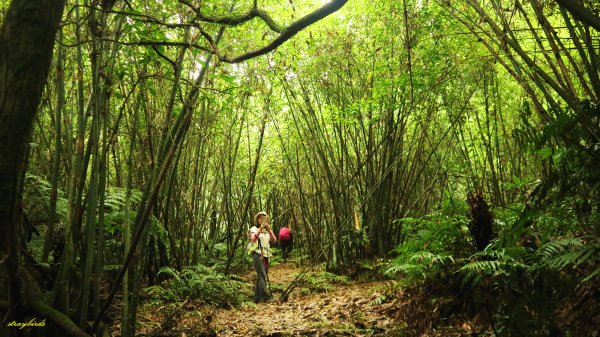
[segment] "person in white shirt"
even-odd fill
[[[253,264],[257,274],[254,298],[253,299],[255,303],[267,301],[272,298],[267,287],[267,274],[268,272],[271,253],[270,245],[271,241],[276,242],[276,238],[268,222],[268,216],[266,212],[258,212],[254,218],[254,225],[250,230],[250,239],[252,243],[256,245],[256,249],[252,251]]]

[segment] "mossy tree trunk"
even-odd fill
[[[2,240],[0,247],[1,260],[5,262],[2,267],[12,270],[9,287],[0,287],[9,291],[1,297],[8,297],[13,306],[19,299],[19,282],[14,271],[18,271],[18,254],[22,187],[27,161],[28,143],[35,115],[50,68],[54,41],[64,6],[64,2],[59,0],[34,1],[22,0],[15,0],[11,3],[0,31],[0,141],[1,145],[0,150],[0,236]]]
[[[29,302],[28,296],[33,298],[36,289],[28,281],[26,287],[23,283],[25,279],[30,279],[30,269],[28,265],[21,265],[20,253],[22,225],[21,221],[23,180],[27,164],[28,144],[34,120],[51,65],[53,45],[65,4],[62,0],[33,1],[29,0],[12,0],[0,29],[0,144],[0,220],[0,279],[1,299],[6,301],[8,313],[4,318],[10,321],[14,320],[19,309]],[[18,332],[14,330],[1,331],[0,335],[9,336]]]

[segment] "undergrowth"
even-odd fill
[[[398,280],[388,291],[374,301],[373,306],[394,299],[393,292],[401,289],[411,293],[425,303],[404,302],[401,317],[408,322],[405,333],[421,333],[415,326],[436,326],[440,328],[456,320],[475,322],[471,327],[477,331],[499,336],[594,336],[600,327],[599,278],[600,241],[597,236],[580,231],[561,230],[558,224],[576,222],[573,212],[557,211],[540,212],[531,227],[523,234],[522,227],[514,227],[519,214],[505,209],[495,221],[495,229],[500,238],[492,241],[483,251],[477,252],[471,243],[466,218],[438,213],[418,219],[404,219],[400,221],[406,236],[404,242],[395,249],[396,256],[384,270],[385,274]]]
[[[344,284],[348,284],[350,279],[346,276],[334,274],[329,272],[322,271],[320,272],[308,272],[303,278],[303,282],[302,293],[306,295],[312,293],[326,292],[334,289],[335,285]]]
[[[447,216],[441,213],[435,213],[422,218],[406,218],[398,221],[402,227],[405,234],[404,242],[396,247],[394,252],[396,256],[384,270],[384,274],[391,276],[401,275],[401,283],[406,285],[421,282],[435,278],[443,277],[448,273],[452,273],[458,260],[467,256],[473,251],[473,247],[470,243],[468,237],[467,219],[463,216]]]
[[[216,267],[208,267],[203,265],[187,266],[180,271],[167,267],[162,268],[159,273],[167,275],[170,278],[159,285],[146,288],[146,292],[153,298],[161,301],[172,302],[188,297],[201,300],[206,303],[221,305],[241,304],[247,296],[242,292],[243,282],[235,276],[222,274]]]

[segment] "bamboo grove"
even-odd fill
[[[143,288],[165,281],[164,268],[182,269],[194,265],[216,265],[225,275],[248,267],[243,251],[251,218],[260,209],[272,214],[275,228],[287,223],[298,233],[296,246],[309,263],[325,263],[328,270],[343,273],[358,272],[376,259],[399,257],[428,215],[454,231],[478,226],[473,204],[484,198],[494,213],[493,236],[482,247],[468,246],[463,271],[485,273],[469,262],[492,259],[482,251],[505,251],[531,243],[538,248],[562,238],[572,240],[554,251],[587,254],[560,266],[575,266],[581,296],[587,301],[598,283],[598,189],[599,185],[600,7],[594,1],[492,0],[314,1],[68,0],[60,16],[59,1],[1,1],[0,121],[2,209],[1,289],[0,306],[9,318],[28,310],[50,316],[55,328],[49,334],[80,336],[102,332],[107,323],[107,309],[119,298],[122,337],[135,336],[137,311]],[[29,24],[20,34],[53,33],[39,21],[48,13],[55,13],[56,36],[45,36],[47,47],[34,39],[29,51],[39,63],[52,59],[48,74],[19,75],[18,24]],[[15,99],[38,85],[37,99],[24,104]],[[392,274],[408,271],[392,263]],[[461,240],[471,242],[475,228]],[[512,325],[513,332],[528,329]],[[497,305],[496,312],[510,309]]]

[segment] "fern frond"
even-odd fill
[[[409,260],[429,264],[443,264],[448,261],[454,263],[456,263],[454,259],[451,255],[447,254],[434,254],[428,251],[419,251],[410,256]]]
[[[557,240],[551,241],[545,244],[538,249],[538,254],[545,258],[551,258],[556,256],[564,252],[570,248],[576,247],[580,247],[584,244],[580,239],[576,238],[564,238]]]
[[[168,233],[164,226],[162,222],[161,222],[153,215],[150,220],[151,225],[150,230],[150,234],[156,237],[157,238],[166,245],[169,245],[168,237]]]
[[[583,264],[596,261],[600,251],[600,243],[592,244],[582,244],[578,246],[573,246],[571,250],[564,250],[555,256],[543,260],[542,264],[554,268],[561,270],[569,266],[576,267]]]
[[[383,295],[382,296],[378,296],[374,299],[368,303],[369,308],[370,307],[379,305],[383,303],[387,298],[387,296]]]
[[[393,265],[387,269],[384,273],[385,275],[392,276],[400,273],[404,274],[410,278],[420,280],[424,280],[427,278],[427,274],[425,272],[425,266],[421,264],[413,264],[406,263],[400,264]]]
[[[458,270],[460,272],[464,271],[474,273],[488,275],[492,275],[497,273],[505,268],[506,262],[497,261],[477,261],[471,262],[465,265]]]
[[[600,275],[600,267],[593,272],[589,275],[584,278],[579,284],[584,283],[589,281]]]
[[[200,265],[188,266],[179,271],[169,267],[160,268],[159,274],[164,274],[171,275],[172,279],[166,281],[162,285],[170,291],[163,293],[157,293],[157,296],[165,300],[170,300],[172,293],[176,298],[187,297],[198,298],[210,303],[221,303],[241,302],[241,295],[239,291],[242,283],[232,279],[226,275],[219,272],[213,267],[198,264]]]
[[[173,277],[178,281],[182,280],[181,279],[181,278],[178,271],[170,267],[163,267],[159,270],[158,275],[162,274],[166,274]]]
[[[105,198],[105,206],[110,208],[116,211],[121,209],[126,206],[128,192],[126,188],[116,187],[108,187]],[[142,196],[141,192],[137,190],[129,190],[129,197],[130,207],[132,207],[140,201]]]

